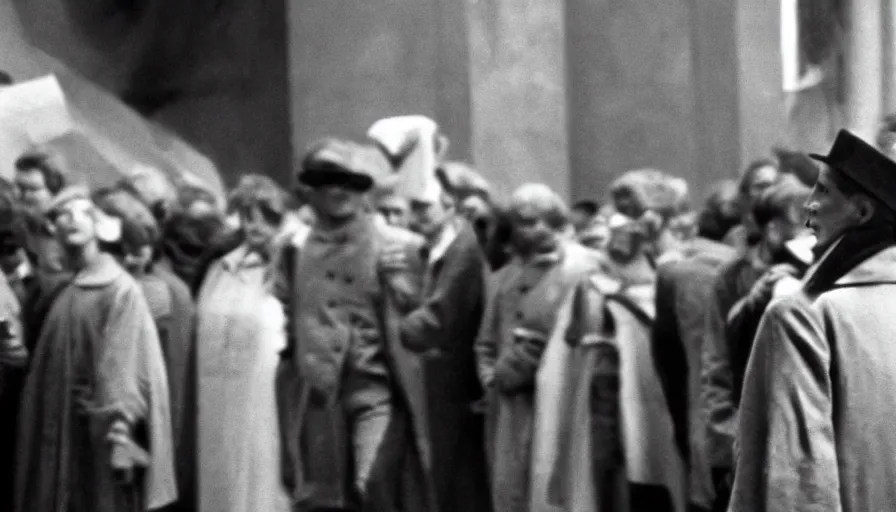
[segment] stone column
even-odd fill
[[[473,139],[473,153],[477,167],[494,185],[499,193],[506,193],[523,182],[538,181],[548,184],[563,196],[568,196],[570,187],[567,134],[566,83],[564,60],[564,0],[466,0],[469,11]]]
[[[691,14],[686,2],[645,0],[567,0],[567,24],[570,149],[574,196],[578,198],[594,197],[604,199],[610,182],[625,170],[644,167],[654,167],[680,175],[698,188],[703,185],[697,178],[710,171],[698,165],[695,114],[695,79],[692,52]]]
[[[846,3],[845,73],[846,117],[846,126],[867,141],[874,142],[879,121],[884,112],[884,75],[886,54],[883,48],[885,33],[882,26],[893,18],[882,17],[884,0],[853,0]]]
[[[785,143],[788,128],[786,120],[786,99],[783,89],[781,66],[780,23],[780,0],[737,0],[736,20],[738,72],[740,86],[739,107],[741,142],[741,166],[757,158],[769,156],[772,146]]]
[[[434,118],[452,140],[451,157],[466,159],[469,155],[469,106],[464,6],[449,6],[437,0],[402,1],[396,0],[303,0],[288,2],[290,87],[291,93],[292,140],[295,152],[299,155],[316,139],[326,136],[344,136],[362,140],[370,125],[378,119],[396,115],[419,114]]]
[[[695,88],[696,164],[691,173],[693,188],[706,192],[712,182],[725,178],[738,176],[741,164],[740,158],[740,114],[739,110],[740,84],[738,73],[736,23],[736,2],[693,1],[687,3],[691,5],[691,25],[694,83]]]

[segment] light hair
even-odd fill
[[[549,225],[558,232],[562,232],[569,223],[569,210],[564,200],[553,190],[545,184],[537,183],[526,183],[515,190],[511,196],[509,210],[512,217],[517,217],[521,209],[526,206],[534,206],[542,214]]]

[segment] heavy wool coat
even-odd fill
[[[689,499],[691,503],[707,508],[712,504],[713,494],[706,440],[706,415],[700,404],[702,344],[704,339],[705,319],[717,271],[723,263],[734,258],[735,251],[721,244],[713,245],[706,240],[707,249],[678,261],[670,262],[658,268],[656,290],[656,316],[652,333],[653,358],[672,417],[677,445],[689,464]]]
[[[896,247],[890,247],[872,256],[840,277],[829,290],[814,295],[804,291],[773,301],[762,318],[747,368],[739,416],[737,465],[730,510],[734,512],[799,511],[896,511],[896,434],[891,419],[896,406],[896,314]]]
[[[656,371],[650,344],[651,327],[655,316],[653,284],[649,282],[626,285],[598,273],[587,283],[587,313],[581,314],[582,307],[574,309],[568,337],[580,355],[568,372],[567,396],[562,413],[573,434],[562,449],[552,487],[557,500],[576,512],[624,510],[684,511],[686,506],[685,493],[686,480],[684,460],[674,442],[672,419]],[[621,448],[628,485],[628,496],[620,495],[616,455]]]
[[[484,386],[490,389],[491,400],[487,448],[492,453],[492,492],[494,509],[499,512],[515,512],[529,510],[531,503],[530,491],[534,432],[536,422],[535,407],[536,376],[546,347],[563,304],[578,281],[595,268],[596,260],[591,251],[577,244],[565,243],[555,253],[527,262],[513,260],[498,272],[496,290],[491,294],[476,347],[479,375]]]
[[[423,355],[423,372],[427,397],[427,405],[434,476],[440,511],[461,510],[471,512],[486,512],[492,510],[483,447],[484,418],[472,410],[471,405],[482,397],[483,391],[478,379],[474,350],[474,344],[480,325],[485,304],[486,262],[475,233],[466,221],[458,220],[450,227],[453,238],[442,251],[437,243],[430,256],[424,283],[423,303],[401,320],[402,342],[412,351]]]
[[[371,476],[371,481],[391,483],[395,496],[379,496],[380,500],[401,502],[404,510],[425,512],[436,508],[422,359],[401,343],[401,318],[419,304],[421,268],[419,260],[420,240],[408,232],[365,219],[363,242],[346,239],[347,243],[374,244],[372,253],[379,256],[351,271],[375,275],[379,292],[372,298],[380,321],[379,338],[384,345],[393,389],[393,414]],[[323,405],[312,403],[312,388],[327,384],[323,382],[312,382],[313,376],[332,376],[332,349],[301,338],[294,326],[301,300],[293,292],[295,283],[302,279],[302,248],[312,233],[302,231],[291,240],[275,258],[276,274],[273,278],[275,293],[287,310],[289,345],[278,370],[277,389],[283,453],[283,479],[295,502],[306,509],[353,507],[356,501],[352,488],[353,476],[347,458],[352,441],[346,432],[344,412],[338,400]],[[385,258],[397,258],[407,263],[400,269],[383,265]],[[358,251],[368,251],[370,247],[358,245]],[[348,290],[357,285],[346,282]]]
[[[178,505],[167,510],[188,512],[195,509],[196,429],[197,402],[196,397],[196,308],[187,285],[171,272],[161,267],[155,267],[138,279],[151,310],[158,331],[169,384],[171,419],[178,486]]]

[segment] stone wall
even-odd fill
[[[380,118],[398,115],[419,114],[437,119],[452,142],[451,155],[455,158],[469,158],[470,132],[468,69],[463,3],[434,0],[401,1],[397,0],[307,0],[288,2],[292,142],[295,153],[300,154],[315,140],[325,136],[346,136],[362,140],[370,125]]]

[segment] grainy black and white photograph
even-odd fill
[[[0,0],[0,512],[896,512],[896,0]]]

